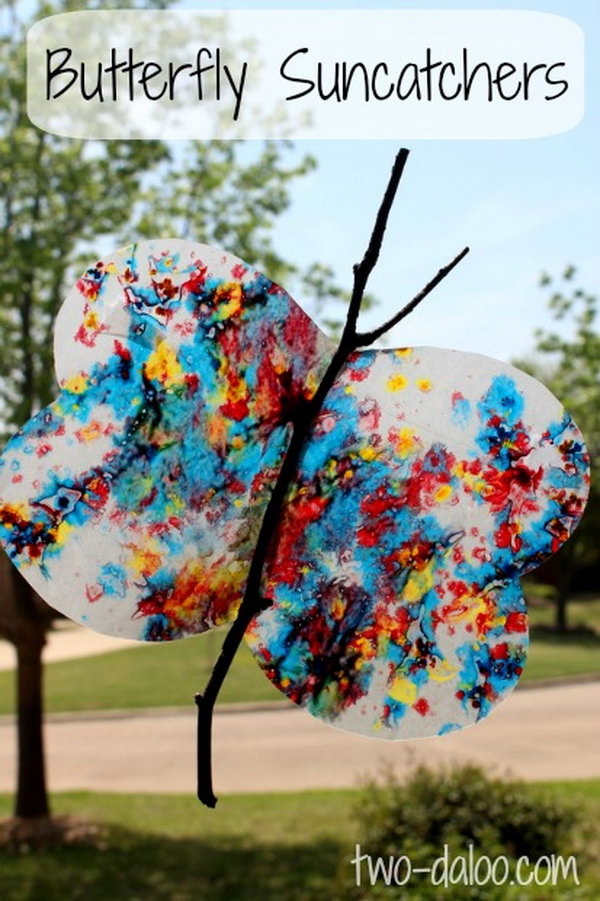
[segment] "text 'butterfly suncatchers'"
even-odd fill
[[[73,619],[105,633],[148,641],[174,640],[235,621],[205,694],[198,697],[200,754],[199,797],[214,806],[210,772],[210,723],[216,695],[243,634],[266,676],[295,703],[331,725],[383,740],[435,736],[479,722],[516,684],[525,664],[528,636],[527,613],[519,579],[566,542],[582,514],[589,483],[588,459],[580,431],[544,385],[508,365],[480,355],[427,347],[360,351],[415,306],[414,301],[377,332],[360,335],[355,326],[366,281],[377,257],[388,214],[407,154],[399,153],[365,258],[355,269],[355,289],[341,343],[334,345],[283,289],[234,256],[204,245],[178,239],[143,242],[117,251],[90,267],[67,297],[55,326],[55,359],[61,394],[14,435],[0,459],[0,538],[10,558],[42,598]],[[419,300],[463,257],[464,251],[422,291]]]

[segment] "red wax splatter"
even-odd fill
[[[424,716],[429,712],[430,708],[428,701],[424,698],[420,698],[414,703],[413,708],[419,715]]]
[[[246,267],[243,264],[239,263],[232,267],[231,272],[232,277],[236,279],[242,279],[247,271]]]
[[[510,633],[513,632],[527,632],[527,618],[524,613],[516,612],[512,612],[507,616],[505,630]]]
[[[96,584],[92,585],[86,585],[85,591],[88,602],[93,603],[97,601],[102,597],[104,593],[102,588],[99,585]]]
[[[239,422],[246,418],[249,412],[249,408],[246,400],[242,399],[233,402],[227,402],[219,407],[220,412],[226,417]]]
[[[505,641],[492,647],[490,653],[491,657],[496,660],[501,659],[508,659],[508,645]]]

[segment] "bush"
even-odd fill
[[[519,857],[526,855],[532,863],[545,854],[573,854],[572,835],[581,818],[575,808],[543,794],[537,789],[523,782],[490,777],[482,768],[472,765],[463,765],[437,770],[418,765],[402,783],[391,773],[386,774],[383,782],[372,782],[367,785],[356,812],[360,830],[361,853],[386,861],[406,854],[413,868],[431,866],[448,845],[450,861],[459,854],[468,857],[470,844],[474,856],[487,855],[491,860],[505,854],[512,868]],[[375,888],[370,887],[369,871],[366,863],[362,872],[362,888],[350,893],[351,898],[405,898],[484,899],[544,897],[549,895],[512,890],[506,886],[497,888],[491,883],[481,887],[467,887],[461,884],[444,888],[432,886],[429,877],[414,875],[402,889],[385,884],[381,874]],[[551,890],[562,898],[584,896],[560,893],[574,887],[570,882]],[[345,867],[347,884],[348,864],[346,860]]]

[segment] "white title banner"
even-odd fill
[[[250,11],[114,11],[71,12],[39,20],[28,33],[28,116],[38,127],[54,133],[82,138],[252,139],[289,137],[302,139],[517,139],[541,137],[569,130],[582,119],[584,108],[584,39],[582,30],[570,20],[550,14],[525,11],[276,10]]]

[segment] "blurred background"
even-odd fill
[[[355,842],[372,854],[409,853],[424,866],[448,839],[457,851],[472,842],[486,854],[578,853],[582,886],[457,889],[456,898],[598,898],[600,889],[595,823],[600,812],[598,681],[600,677],[600,601],[597,468],[600,451],[599,215],[600,9],[590,0],[530,1],[527,7],[570,17],[586,31],[588,93],[585,120],[567,134],[534,141],[414,142],[362,320],[366,329],[390,317],[467,243],[472,252],[423,305],[388,337],[388,345],[426,344],[472,351],[511,361],[542,379],[569,409],[586,437],[593,464],[592,495],[581,527],[559,555],[531,576],[525,587],[530,612],[531,648],[521,687],[506,708],[463,736],[381,747],[314,724],[303,725],[242,649],[224,687],[216,729],[216,786],[223,796],[215,813],[194,802],[194,693],[203,687],[224,635],[212,633],[166,647],[138,647],[87,632],[59,618],[18,580],[4,556],[0,558],[0,792],[0,896],[7,899],[443,897],[423,883],[397,888],[354,887]],[[29,23],[54,12],[111,4],[24,1],[2,4],[0,74],[0,399],[0,429],[5,439],[57,391],[52,370],[52,324],[66,290],[83,267],[109,249],[141,238],[177,235],[225,247],[277,280],[332,334],[340,326],[352,281],[352,265],[362,257],[398,146],[384,142],[245,143],[83,142],[47,135],[29,124],[24,107],[24,36]],[[455,3],[377,3],[380,8],[452,8]],[[223,8],[278,6],[256,2],[223,4]],[[380,787],[359,788],[358,781],[377,777]],[[519,9],[519,1],[494,5]]]

